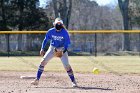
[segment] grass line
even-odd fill
[[[100,56],[96,57],[90,56],[89,57],[83,56],[70,56],[69,59],[71,65],[75,72],[90,73],[91,73],[93,68],[96,67],[100,69],[102,73],[113,73],[117,74],[124,73],[130,73],[140,74],[140,58],[137,56]],[[20,71],[36,71],[40,63],[41,57],[37,57],[33,56],[26,57],[22,56],[24,57],[0,57],[0,70],[4,70],[13,71],[11,70]],[[65,71],[61,61],[59,58],[53,58],[45,67],[45,71]]]

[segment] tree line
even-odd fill
[[[64,23],[69,30],[112,30],[125,29],[123,30],[139,29],[140,23],[140,1],[138,0],[118,0],[118,4],[114,7],[109,7],[108,5],[104,6],[99,6],[95,1],[85,0],[48,0],[48,2],[46,2],[46,6],[45,8],[39,7],[39,0],[0,0],[0,31],[15,30],[20,30],[18,31],[27,30],[47,30],[51,27],[53,26],[53,22],[55,17],[60,17],[63,19]],[[140,35],[129,34],[117,35],[110,35],[101,34],[97,36],[98,41],[105,40],[103,41],[109,40],[115,42],[112,44],[119,48],[114,48],[120,50],[124,50],[128,51],[133,50],[132,42],[135,42],[133,47],[136,47],[138,51],[139,49],[139,44],[137,44],[138,40],[140,39]],[[84,40],[80,42],[84,42],[89,46],[93,47],[95,45],[87,42],[89,42],[94,40],[94,38],[91,38],[85,35],[84,36],[80,35],[71,35],[72,40],[75,42],[82,40]],[[16,50],[22,50],[22,47],[23,35],[18,35],[17,37],[18,45],[18,49]],[[84,44],[81,45],[80,43],[74,43],[73,47],[77,47],[81,46],[81,49],[85,50],[84,49]],[[27,35],[26,36],[26,40],[30,40],[35,39],[35,36]],[[103,49],[99,48],[102,44],[106,46],[109,46],[103,42],[98,45],[99,51]],[[29,48],[33,47],[31,43],[26,44]],[[40,35],[41,40],[44,38]],[[103,50],[104,52],[107,47]],[[90,35],[92,36],[94,37],[94,35]],[[10,37],[13,38],[15,37]]]

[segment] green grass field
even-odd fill
[[[136,56],[101,56],[97,57],[79,56],[70,56],[69,59],[71,65],[75,72],[86,73],[91,73],[93,68],[96,67],[100,69],[101,71],[101,73],[107,73],[111,72],[124,73],[133,73],[140,74],[140,57]],[[37,68],[40,62],[41,58],[42,57],[35,57],[28,56],[30,57],[0,57],[0,71],[33,71],[37,71]],[[65,71],[61,62],[59,58],[54,58],[46,65],[45,70],[46,71]]]

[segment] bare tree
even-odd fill
[[[55,14],[55,17],[61,17],[63,19],[64,23],[66,26],[67,29],[69,25],[69,22],[71,15],[72,4],[72,0],[51,0],[53,1],[53,5]]]
[[[130,0],[129,9],[129,15],[131,19],[130,22],[132,29],[136,29],[134,30],[138,29],[139,31],[140,27],[140,1],[138,0]],[[140,32],[138,36],[137,35],[133,35],[134,39],[133,37],[133,41],[137,40],[135,41],[140,42]],[[138,45],[136,44],[134,44],[137,45],[137,51],[138,49],[140,52],[140,43],[138,43]],[[139,38],[139,40],[136,39]],[[134,46],[134,45],[133,45],[133,46]]]
[[[128,9],[129,4],[129,0],[123,0],[125,1],[121,0],[118,0],[119,6],[123,19],[124,30],[129,30],[129,18],[128,13],[129,7]],[[128,33],[123,35],[124,39],[123,44],[124,42],[123,46],[123,50],[131,51],[130,50],[130,37]]]

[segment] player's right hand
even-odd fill
[[[45,55],[45,51],[41,49],[40,52],[40,56],[44,56]]]

